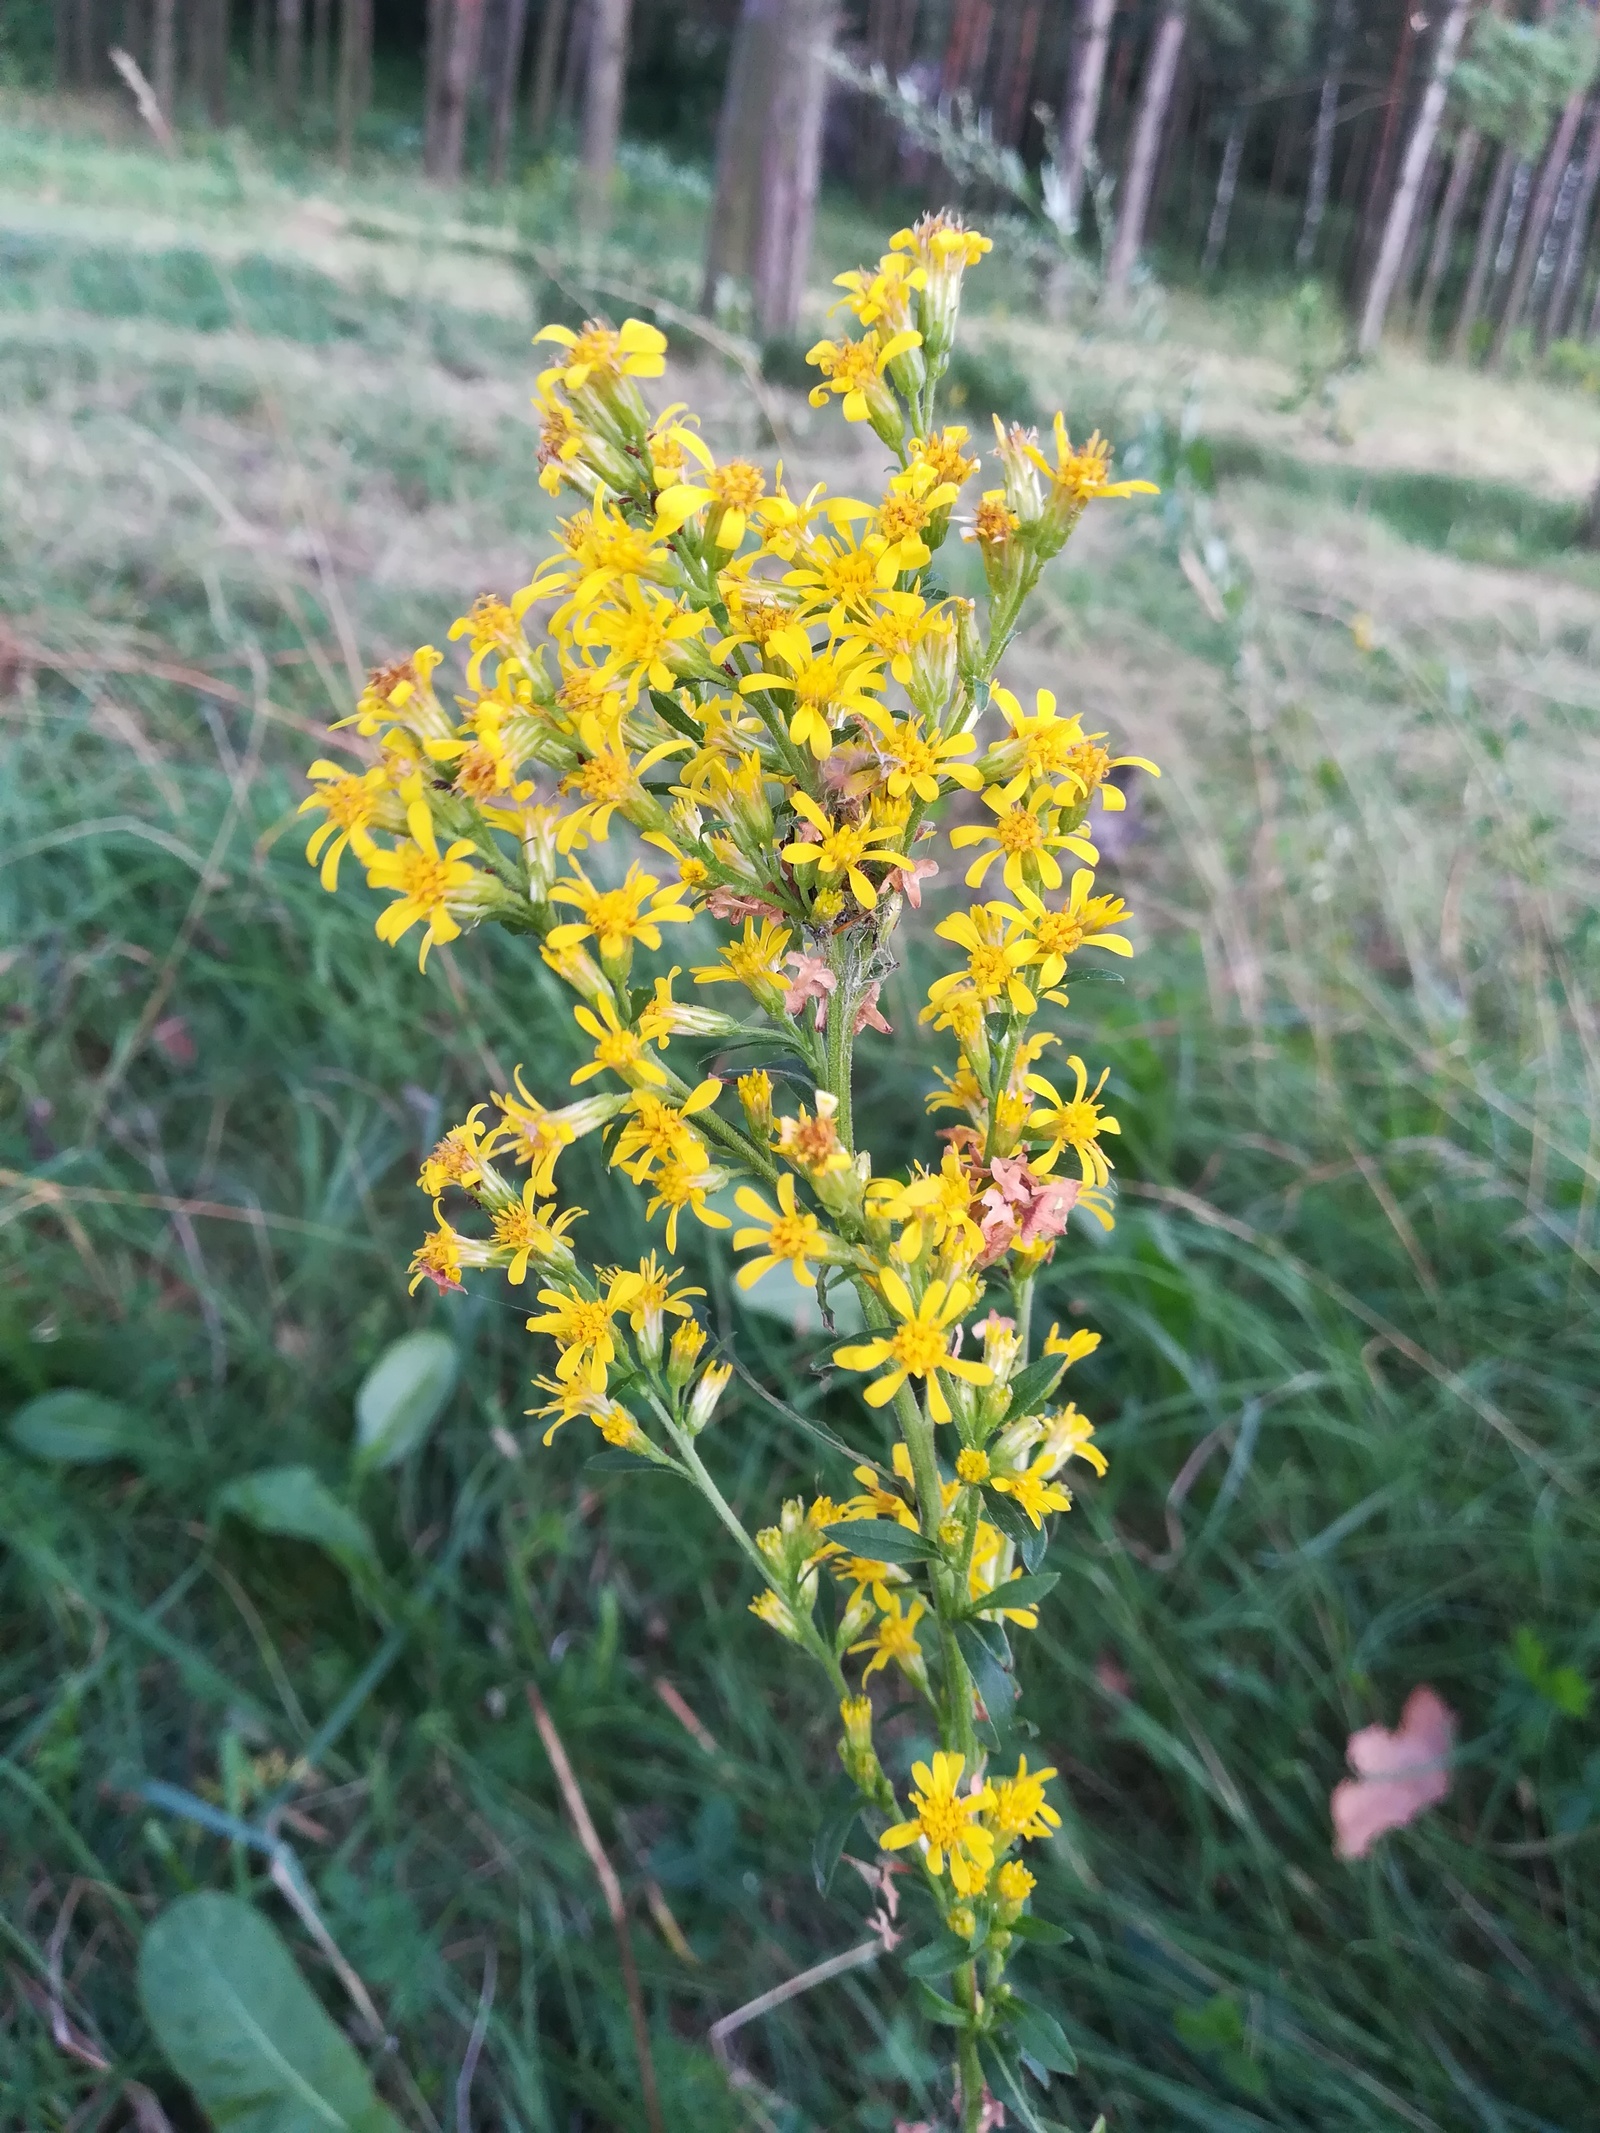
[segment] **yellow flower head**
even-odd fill
[[[1030,1774],[1024,1755],[1019,1760],[1016,1776],[991,1780],[988,1816],[991,1828],[1003,1845],[1020,1838],[1030,1841],[1045,1837],[1061,1826],[1061,1816],[1045,1801],[1044,1790],[1046,1782],[1058,1775],[1053,1765]]]
[[[960,1895],[976,1894],[983,1888],[994,1859],[994,1837],[978,1818],[993,1806],[994,1796],[989,1786],[961,1792],[964,1757],[948,1752],[938,1752],[930,1765],[920,1761],[913,1764],[912,1819],[887,1829],[879,1841],[884,1849],[895,1850],[921,1844],[929,1872],[941,1877],[948,1859],[952,1884]]]
[[[1049,1175],[1066,1149],[1078,1158],[1083,1183],[1095,1187],[1105,1187],[1113,1167],[1099,1144],[1101,1134],[1120,1134],[1119,1121],[1101,1111],[1099,1099],[1110,1070],[1106,1068],[1090,1093],[1087,1070],[1081,1058],[1072,1054],[1065,1063],[1076,1079],[1072,1096],[1063,1098],[1053,1083],[1040,1074],[1029,1074],[1026,1085],[1048,1102],[1029,1116],[1030,1132],[1044,1136],[1049,1143],[1045,1154],[1032,1159],[1032,1168],[1041,1175]]]
[[[794,1175],[785,1171],[777,1182],[777,1210],[754,1189],[745,1186],[736,1193],[736,1203],[751,1225],[735,1231],[732,1241],[736,1250],[759,1248],[760,1256],[741,1265],[737,1277],[740,1288],[748,1288],[774,1267],[787,1262],[798,1280],[807,1287],[816,1287],[816,1274],[811,1261],[826,1261],[830,1252],[830,1242],[814,1214],[797,1206]]]
[[[1057,827],[1058,800],[1047,788],[1028,795],[1025,773],[1003,787],[991,787],[983,793],[983,802],[997,818],[993,824],[962,824],[949,834],[952,849],[992,843],[993,848],[974,861],[965,877],[968,887],[979,888],[996,859],[1003,858],[1003,877],[1006,887],[1016,896],[1026,887],[1059,889],[1063,874],[1053,854],[1064,848],[1091,866],[1099,861],[1097,849],[1079,832]]]
[[[950,1328],[963,1316],[977,1295],[970,1282],[930,1281],[920,1300],[914,1300],[904,1280],[890,1266],[879,1270],[878,1285],[898,1323],[892,1332],[835,1350],[834,1361],[848,1369],[884,1371],[864,1391],[865,1400],[875,1408],[891,1401],[909,1376],[926,1381],[929,1413],[935,1422],[949,1422],[951,1413],[941,1382],[941,1373],[979,1386],[990,1383],[993,1375],[986,1365],[949,1353]]]

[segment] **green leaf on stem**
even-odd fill
[[[1058,1946],[1070,1943],[1073,1937],[1066,1930],[1050,1921],[1025,1913],[1013,1921],[1007,1930],[1019,1938],[1040,1946]]]
[[[1017,1545],[1026,1569],[1030,1572],[1036,1571],[1043,1559],[1049,1540],[1048,1529],[1036,1526],[1006,1494],[986,1487],[984,1493],[985,1516]]]
[[[378,1569],[378,1555],[370,1532],[361,1518],[330,1491],[310,1467],[301,1465],[264,1470],[235,1480],[221,1490],[216,1500],[217,1513],[234,1515],[262,1533],[302,1540],[319,1548],[351,1574],[358,1575]]]
[[[941,1931],[936,1939],[907,1957],[903,1965],[909,1976],[918,1979],[930,1979],[948,1975],[971,1957],[981,1943],[971,1942],[951,1931]]]
[[[1049,2133],[1046,2122],[1039,2117],[1025,2085],[1020,2066],[1011,2050],[991,2036],[979,2038],[978,2048],[980,2063],[990,2092],[1012,2112],[1028,2133]]]
[[[964,2010],[935,1991],[923,1978],[913,1978],[913,1993],[925,2016],[934,2023],[959,2029],[967,2027],[968,2017]]]
[[[11,1443],[39,1460],[67,1465],[84,1465],[135,1459],[148,1443],[149,1427],[130,1407],[84,1389],[63,1387],[38,1395],[13,1413],[6,1427]]]
[[[1003,1608],[1018,1608],[1031,1606],[1046,1596],[1060,1582],[1060,1572],[1046,1572],[1018,1577],[996,1588],[994,1592],[971,1604],[964,1612],[968,1617],[978,1618]]]
[[[868,1519],[845,1521],[828,1527],[829,1537],[842,1543],[851,1553],[864,1559],[894,1563],[940,1559],[940,1550],[920,1533],[891,1520]]]
[[[1019,2048],[1031,2060],[1050,2071],[1071,2075],[1077,2068],[1077,2058],[1059,2022],[1042,2009],[1014,1998],[1010,2015],[1012,2033]]]
[[[620,1448],[608,1448],[588,1457],[583,1464],[588,1471],[614,1473],[623,1472],[636,1474],[646,1472],[676,1474],[676,1468]]]
[[[385,1469],[398,1463],[425,1441],[453,1393],[459,1372],[459,1356],[455,1343],[441,1331],[422,1329],[397,1339],[384,1350],[363,1380],[355,1398],[357,1470]]]
[[[652,688],[649,692],[652,704],[658,714],[667,724],[699,745],[704,743],[704,728],[667,692]]]
[[[1007,1722],[1017,1693],[1015,1678],[1009,1667],[1009,1648],[1003,1661],[984,1633],[994,1626],[964,1620],[956,1623],[956,1639],[992,1723],[1000,1728]]]
[[[827,1896],[840,1857],[859,1816],[863,1804],[854,1784],[847,1779],[834,1786],[831,1806],[814,1839],[812,1856],[813,1872],[819,1894]]]
[[[1053,1389],[1066,1367],[1063,1358],[1057,1355],[1041,1356],[1027,1365],[1009,1382],[1011,1397],[1006,1419],[1010,1420],[1035,1413]]]

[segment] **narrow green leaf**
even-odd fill
[[[1008,1930],[1019,1938],[1040,1946],[1058,1946],[1070,1943],[1072,1936],[1066,1930],[1050,1921],[1025,1913],[1013,1921]]]
[[[1017,1545],[1026,1569],[1030,1572],[1036,1571],[1048,1546],[1049,1534],[1045,1527],[1036,1527],[1008,1495],[987,1486],[984,1491],[984,1515]]]
[[[968,2017],[962,2009],[938,1993],[923,1978],[913,1978],[913,1994],[928,2019],[943,2026],[965,2028]]]
[[[585,1471],[609,1473],[657,1473],[672,1474],[677,1472],[676,1468],[618,1447],[609,1447],[588,1457],[584,1462]]]
[[[1037,1413],[1062,1374],[1066,1364],[1060,1356],[1041,1356],[1023,1368],[1009,1383],[1010,1403],[1007,1412],[1007,1420]]]
[[[1016,1694],[1015,1676],[1003,1665],[981,1633],[977,1624],[964,1620],[956,1624],[956,1638],[990,1718],[998,1728],[1008,1722]]]
[[[905,1969],[912,1978],[927,1979],[949,1975],[975,1952],[975,1944],[950,1931],[941,1931],[936,1939],[907,1957],[904,1962]]]
[[[229,1894],[198,1892],[179,1899],[145,1933],[139,1960],[139,1988],[144,2010],[161,2048],[213,2124],[234,2133],[401,2133],[397,2121],[379,2100],[355,2052],[301,1977],[278,1932],[248,1903]]]
[[[10,1415],[6,1433],[16,1447],[38,1459],[69,1465],[95,1464],[135,1457],[145,1447],[149,1428],[131,1408],[90,1391],[74,1388],[60,1388],[38,1396]]]
[[[377,1554],[370,1532],[360,1517],[337,1499],[309,1466],[293,1466],[265,1470],[229,1483],[217,1497],[217,1512],[239,1517],[259,1531],[304,1540],[320,1548],[348,1570],[369,1570],[377,1567]]]
[[[441,1331],[420,1330],[394,1341],[382,1353],[362,1381],[355,1400],[357,1465],[366,1469],[383,1469],[395,1465],[426,1440],[453,1392],[459,1372],[459,1356],[454,1342]]]
[[[676,699],[664,691],[652,688],[648,691],[652,703],[658,714],[667,724],[699,745],[704,743],[704,730],[700,723],[685,711]]]
[[[1014,2054],[991,2036],[979,2039],[980,2062],[990,2091],[1014,2113],[1027,2133],[1048,2133],[1045,2123],[1038,2115]]]
[[[846,1521],[828,1527],[829,1538],[840,1542],[850,1553],[865,1559],[895,1563],[938,1559],[939,1550],[921,1534],[890,1520],[867,1519]]]
[[[845,1779],[844,1786],[836,1787],[834,1800],[814,1839],[812,1858],[814,1876],[819,1894],[826,1896],[840,1857],[860,1814],[862,1803],[854,1784]]]
[[[1060,1572],[1047,1572],[1020,1576],[998,1587],[995,1592],[969,1606],[966,1612],[969,1617],[979,1617],[993,1610],[1030,1606],[1042,1599],[1060,1582]]]
[[[1077,2058],[1059,2022],[1044,2010],[1025,2002],[1014,2000],[1010,2017],[1012,2032],[1020,2049],[1030,2058],[1050,2071],[1071,2075],[1077,2069]]]

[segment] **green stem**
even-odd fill
[[[979,2133],[983,2122],[983,2102],[985,2086],[978,2055],[976,2031],[971,2019],[976,2013],[977,1993],[974,1964],[969,1961],[957,1971],[954,1982],[957,2002],[969,2013],[969,2024],[961,2033],[957,2048],[957,2072],[961,2095],[961,2133]]]
[[[944,1744],[964,1756],[968,1772],[976,1768],[979,1752],[973,1718],[972,1684],[954,1632],[951,1616],[953,1593],[951,1573],[943,1562],[928,1565],[939,1629],[941,1669],[945,1687]],[[895,1398],[895,1409],[911,1459],[924,1537],[936,1545],[943,1518],[943,1499],[935,1454],[933,1428],[909,1390],[909,1384],[903,1382]]]

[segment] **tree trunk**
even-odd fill
[[[1043,13],[1043,0],[1023,0],[1021,15],[1003,79],[996,91],[996,117],[998,136],[1007,145],[1017,147],[1022,140],[1029,108],[1028,93],[1031,85]]]
[[[1414,324],[1418,336],[1426,343],[1441,284],[1450,264],[1459,219],[1476,167],[1481,138],[1474,129],[1465,129],[1457,139],[1446,188],[1435,227],[1433,242],[1418,298]]]
[[[526,30],[527,0],[505,0],[502,47],[494,103],[489,177],[492,185],[499,186],[504,182],[514,121],[517,92]]]
[[[1124,305],[1131,275],[1143,242],[1158,151],[1187,27],[1186,8],[1169,6],[1159,20],[1142,83],[1106,277],[1105,296],[1113,311]]]
[[[1426,17],[1413,9],[1413,0],[1400,0],[1402,11],[1401,30],[1385,102],[1377,155],[1372,167],[1358,241],[1352,294],[1370,284],[1371,272],[1392,205],[1391,178],[1418,22],[1426,26]]]
[[[342,0],[338,98],[338,152],[341,165],[348,170],[353,160],[355,138],[370,97],[370,77],[373,22],[373,0]]]
[[[1592,107],[1591,129],[1565,241],[1538,341],[1541,353],[1565,334],[1578,293],[1581,270],[1587,246],[1590,216],[1597,184],[1600,180],[1600,98]]]
[[[1075,233],[1080,220],[1085,164],[1095,138],[1116,0],[1081,0],[1071,82],[1062,128],[1059,161],[1068,230]]]
[[[460,184],[463,173],[467,122],[472,85],[475,79],[482,33],[485,0],[454,0],[442,65],[439,92],[437,167],[435,173],[440,182],[450,185]]]
[[[1430,154],[1405,244],[1395,288],[1403,317],[1410,293],[1417,278],[1417,270],[1434,212],[1440,185],[1447,164],[1436,139],[1434,147]]]
[[[714,309],[724,276],[749,281],[758,329],[766,339],[797,329],[810,254],[828,81],[825,52],[836,27],[833,0],[743,0],[719,125],[716,190],[710,221],[703,308]]]
[[[278,122],[285,130],[293,130],[298,120],[301,76],[302,0],[278,0],[278,34],[276,110]]]
[[[332,29],[332,0],[313,0],[311,40],[311,76],[310,91],[313,104],[318,111],[325,111],[329,102]]]
[[[1473,329],[1479,316],[1504,224],[1508,200],[1518,160],[1515,148],[1508,144],[1500,148],[1482,211],[1469,278],[1451,337],[1450,354],[1455,361],[1465,361],[1470,353]]]
[[[1510,339],[1520,323],[1535,270],[1583,114],[1588,92],[1586,87],[1568,98],[1550,143],[1528,213],[1525,219],[1510,285],[1490,349],[1489,365],[1497,369],[1502,368]]]
[[[170,129],[173,125],[176,96],[176,0],[154,0],[151,36],[151,87],[162,116]]]
[[[567,0],[544,0],[529,108],[529,131],[531,143],[536,149],[542,146],[548,133],[555,106],[563,32],[567,14]]]
[[[1201,269],[1202,275],[1208,277],[1215,272],[1221,257],[1236,189],[1246,132],[1246,115],[1241,106],[1233,114],[1225,140],[1213,207],[1208,227]]]
[[[631,0],[594,0],[585,100],[582,150],[583,170],[582,217],[592,227],[602,226],[608,216],[625,86]]]
[[[908,65],[912,52],[919,0],[869,0],[868,45],[871,65],[881,66],[891,82],[898,81]],[[899,129],[868,104],[860,127],[856,159],[858,181],[868,198],[876,204],[898,164],[900,144]]]
[[[1470,11],[1471,0],[1451,0],[1436,49],[1431,75],[1416,116],[1385,226],[1364,307],[1357,339],[1358,354],[1369,355],[1377,348],[1392,295],[1398,281],[1411,228]]]
[[[427,0],[425,22],[424,79],[424,134],[423,157],[425,173],[432,178],[439,175],[441,152],[441,126],[444,109],[446,68],[454,0]]]
[[[956,0],[941,68],[941,95],[948,98],[964,91],[979,99],[993,24],[994,0]]]
[[[1296,268],[1303,273],[1311,266],[1328,200],[1334,153],[1338,105],[1353,20],[1353,0],[1336,0],[1327,66],[1320,90],[1304,219],[1295,252]]]
[[[272,18],[275,0],[253,0],[251,21],[250,60],[252,86],[258,111],[267,107],[272,99],[271,65]]]
[[[560,84],[558,107],[561,118],[571,124],[578,116],[588,72],[588,58],[594,35],[596,10],[602,0],[573,0],[570,28],[567,39]]]

